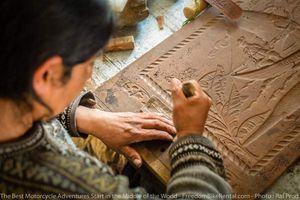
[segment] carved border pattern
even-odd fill
[[[300,125],[299,125],[296,127],[290,132],[272,149],[261,159],[252,167],[250,171],[250,175],[256,175],[257,173],[257,172],[261,171],[264,166],[272,160],[275,156],[279,154],[281,150],[288,146],[298,135],[299,137],[300,129]]]
[[[221,14],[219,15],[218,15],[207,23],[195,31],[186,38],[179,43],[167,52],[158,58],[152,63],[143,69],[140,73],[141,76],[149,74],[152,70],[153,70],[161,63],[168,58],[173,55],[179,50],[186,45],[194,40],[201,35],[210,27],[216,23],[220,20],[222,20],[224,16]]]

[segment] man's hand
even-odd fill
[[[186,98],[182,90],[182,83],[177,79],[172,79],[172,87],[173,109],[173,119],[177,132],[177,137],[179,138],[187,135],[196,134],[202,135],[204,128],[205,123],[211,103],[211,99],[207,96],[200,86],[196,81],[190,81],[195,88],[195,95],[188,98]]]
[[[125,155],[136,167],[140,167],[142,163],[142,159],[136,150],[129,145],[131,144],[143,141],[156,140],[165,140],[172,141],[173,137],[169,134],[175,134],[175,129],[172,122],[159,114],[149,113],[130,113],[132,112],[120,113],[106,112],[95,109],[91,109],[81,106],[76,109],[76,122],[78,131],[91,134],[102,140],[107,145],[117,151]]]

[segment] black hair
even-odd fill
[[[56,55],[61,56],[65,67],[66,75],[70,73],[74,65],[84,62],[97,53],[106,43],[113,31],[113,14],[105,0],[1,0],[0,5],[0,99],[8,99],[16,101],[24,100],[25,96],[35,94],[32,88],[32,78],[35,71],[39,66],[49,58]]]

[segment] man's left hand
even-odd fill
[[[176,132],[172,121],[171,121],[160,114],[152,113],[136,113],[128,112],[118,113],[101,111],[97,109],[92,109],[80,106],[76,111],[76,122],[78,131],[91,134],[102,140],[109,147],[125,155],[136,167],[140,167],[142,164],[142,159],[136,150],[129,145],[131,144],[144,141],[157,140],[165,140],[172,141],[173,137],[169,134],[175,134]]]

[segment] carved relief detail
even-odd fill
[[[223,49],[228,47],[230,43],[230,36],[228,30],[227,31],[224,38],[215,42],[214,48],[208,53],[208,58],[214,58],[217,54],[219,50],[219,49]]]
[[[216,68],[202,76],[198,81],[205,91],[207,91],[214,99],[208,118],[206,126],[206,133],[208,137],[217,142],[222,152],[233,162],[245,170],[245,172],[251,175],[257,174],[261,168],[271,161],[273,157],[277,155],[288,143],[296,137],[298,132],[292,131],[283,138],[274,149],[273,149],[260,160],[258,160],[257,156],[248,151],[243,145],[247,138],[261,126],[272,112],[269,108],[261,111],[261,112],[240,121],[239,116],[241,104],[245,102],[246,97],[241,95],[234,83],[230,79],[239,75],[247,77],[247,83],[242,89],[246,88],[250,85],[255,84],[255,81],[262,81],[266,70],[271,70],[275,77],[266,79],[259,95],[265,95],[264,90],[272,91],[268,85],[273,85],[272,82],[277,81],[280,77],[283,81],[281,88],[273,89],[273,95],[270,95],[271,100],[275,95],[278,102],[283,93],[288,91],[285,85],[293,86],[297,81],[292,84],[285,82],[295,80],[298,75],[290,70],[291,62],[295,70],[300,59],[297,52],[287,58],[279,61],[275,64],[271,66],[262,67],[261,69],[254,70],[254,77],[251,72],[243,73],[235,73],[228,74],[222,65],[217,65]],[[170,117],[171,109],[171,96],[148,75],[142,75],[141,78],[152,90],[156,96],[162,98],[170,111],[163,109],[162,112]],[[157,103],[159,99],[153,99],[151,104],[159,112],[159,106],[163,103]],[[224,93],[227,82],[231,83],[231,88],[229,94]],[[253,165],[249,166],[252,162],[257,162]],[[253,102],[248,105],[249,109]],[[259,74],[258,78],[255,74]],[[253,160],[250,163],[249,159]]]
[[[158,65],[162,62],[167,59],[171,56],[175,54],[177,51],[181,49],[189,43],[191,42],[204,33],[208,28],[212,26],[217,22],[222,19],[223,19],[223,15],[218,15],[210,21],[201,27],[179,43],[174,47],[170,50],[161,56],[152,63],[146,67],[142,70],[141,69],[140,75],[146,75],[148,74],[155,69],[157,69]]]
[[[122,84],[121,85],[122,88],[128,93],[130,97],[134,97],[138,99],[138,100],[144,104],[149,100],[150,96],[148,92],[142,87],[139,85],[135,83],[130,81],[127,81]]]
[[[164,114],[167,118],[171,119],[172,113],[171,109],[160,101],[159,99],[155,97],[151,97],[147,103],[146,103],[144,107],[142,107],[141,111],[146,112],[156,112]]]
[[[278,61],[282,59],[282,58],[279,53],[275,51],[273,46],[269,43],[258,37],[256,37],[257,42],[250,42],[243,36],[237,40],[239,43],[239,47],[243,48],[243,52],[248,55],[248,56],[257,66],[257,68],[259,68],[271,65]]]
[[[251,153],[246,150],[240,145],[238,143],[235,138],[231,137],[231,135],[228,126],[224,120],[215,109],[214,105],[212,105],[210,110],[205,129],[206,131],[207,137],[216,142],[218,148],[222,151],[223,155],[227,156],[228,158],[238,166],[239,166],[245,170],[245,172],[250,173],[250,167],[245,158],[246,156],[255,158],[254,157]]]
[[[139,77],[152,89],[152,90],[156,96],[161,98],[166,104],[170,109],[172,106],[172,100],[170,94],[169,94],[162,89],[162,87],[157,84],[152,78],[147,75],[143,75]]]

